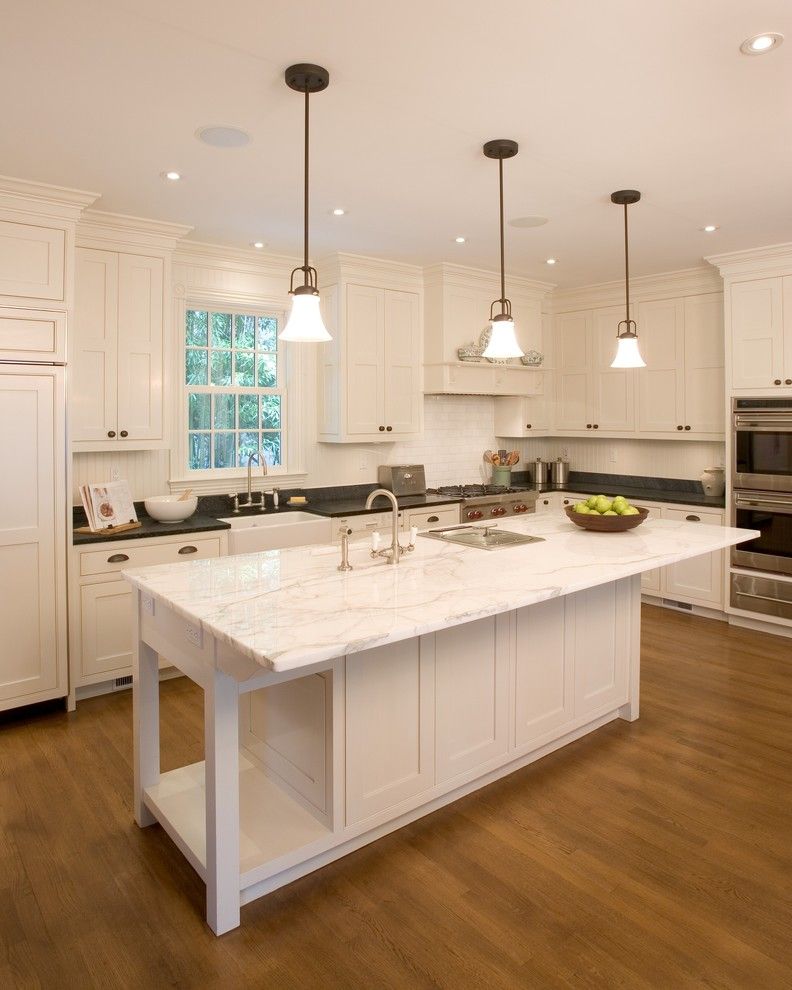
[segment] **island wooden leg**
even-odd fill
[[[639,717],[640,687],[641,620],[641,575],[634,575],[629,579],[630,609],[629,638],[629,702],[618,709],[619,718],[629,721],[636,721]]]
[[[204,686],[206,823],[206,877],[207,923],[218,936],[240,925],[239,793],[238,689],[236,682],[216,669],[210,673]]]
[[[144,789],[159,782],[160,770],[159,718],[159,656],[153,649],[140,639],[139,626],[140,593],[138,593],[135,628],[136,643],[133,664],[133,721],[134,813],[137,824],[142,827],[153,824],[156,819],[145,805],[143,799]]]

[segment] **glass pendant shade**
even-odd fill
[[[324,342],[333,340],[325,326],[322,318],[318,294],[311,294],[294,292],[291,311],[284,330],[279,335],[279,339],[288,342]]]
[[[638,368],[645,367],[646,365],[640,353],[637,335],[631,333],[617,336],[617,349],[616,354],[611,364],[610,368]]]
[[[487,346],[483,353],[483,357],[490,359],[504,359],[522,357],[524,353],[518,343],[515,333],[515,325],[512,319],[496,319],[491,321],[491,335]]]

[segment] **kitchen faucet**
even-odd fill
[[[398,564],[402,552],[414,549],[412,544],[407,547],[402,547],[399,542],[398,531],[399,517],[399,509],[397,500],[392,491],[381,488],[372,491],[367,497],[365,505],[366,510],[370,509],[375,498],[381,495],[389,499],[392,506],[392,541],[391,546],[382,550],[371,550],[372,556],[385,556],[389,564]]]
[[[254,503],[252,499],[252,462],[254,458],[257,458],[262,467],[262,477],[266,479],[267,473],[267,463],[260,451],[255,451],[249,455],[247,463],[247,500],[246,505],[252,507]],[[262,489],[259,508],[263,513],[266,509],[265,494]]]

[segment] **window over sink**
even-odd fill
[[[238,474],[247,465],[250,455],[261,451],[270,468],[285,469],[286,392],[284,360],[277,336],[284,313],[230,307],[214,308],[187,307],[185,315],[183,362],[187,475],[198,477]]]

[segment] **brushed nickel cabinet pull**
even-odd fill
[[[181,555],[186,555],[198,552],[197,551],[197,547],[192,545],[188,545],[180,548],[177,552]]]
[[[129,559],[128,555],[121,553],[113,554],[107,558],[107,563],[120,563],[128,561]]]

